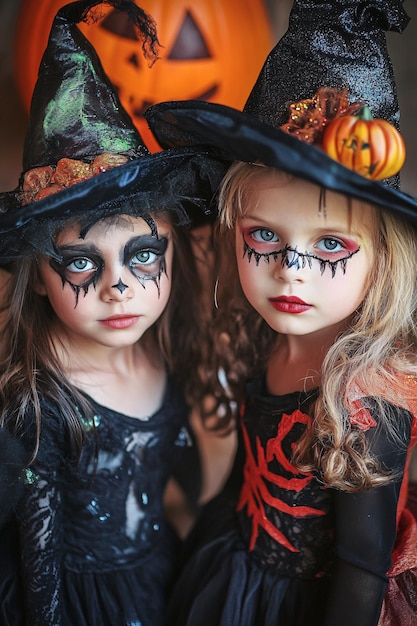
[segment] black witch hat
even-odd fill
[[[270,53],[242,113],[222,105],[193,101],[161,103],[150,108],[145,116],[160,145],[167,147],[201,146],[220,158],[232,161],[256,162],[280,169],[318,185],[387,209],[417,223],[417,200],[398,190],[398,177],[392,176],[382,182],[378,182],[349,169],[326,154],[319,146],[327,125],[336,117],[348,114],[366,105],[375,117],[386,120],[395,127],[399,127],[399,111],[393,71],[386,45],[385,32],[392,29],[401,33],[409,21],[400,0],[295,0],[290,16],[288,31]]]
[[[211,198],[226,168],[221,162],[191,147],[151,154],[120,102],[93,48],[78,28],[77,23],[88,20],[92,9],[102,0],[82,0],[65,6],[57,14],[52,26],[47,47],[42,60],[32,100],[28,132],[25,141],[23,163],[24,169],[18,189],[0,194],[0,257],[3,262],[17,258],[35,245],[37,227],[46,221],[89,215],[94,219],[120,212],[139,215],[160,209],[174,211],[180,224],[195,224],[211,214]],[[126,12],[139,32],[144,52],[149,59],[156,59],[158,43],[154,21],[131,0],[103,0],[117,9]]]

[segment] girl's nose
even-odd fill
[[[104,301],[108,302],[113,301],[121,302],[133,298],[133,287],[132,283],[134,278],[130,273],[121,271],[115,272],[108,271],[108,273],[104,272],[102,279],[101,290],[101,295]]]
[[[120,277],[119,280],[116,285],[112,285],[112,288],[118,289],[121,294],[125,293],[124,292],[128,287],[121,279]]]
[[[273,275],[275,279],[282,280],[286,282],[303,282],[303,276],[306,265],[305,261],[295,249],[287,249],[283,255],[275,261],[275,265]]]

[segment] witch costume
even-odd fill
[[[401,477],[376,490],[371,504],[364,493],[348,494],[324,487],[315,474],[302,474],[292,462],[292,449],[309,422],[317,390],[277,396],[268,393],[264,376],[248,383],[239,421],[242,457],[237,462],[225,492],[210,504],[201,523],[200,547],[190,556],[171,596],[169,626],[376,626],[412,626],[417,624],[417,521],[407,508],[407,475],[410,452],[417,439],[417,410],[415,382],[401,406],[392,405],[403,443],[392,453],[383,428],[373,428],[378,422],[378,399],[360,393],[358,415],[351,415],[352,424],[365,431],[372,454]],[[222,158],[274,167],[297,177],[395,213],[417,225],[417,200],[399,190],[396,175],[380,183],[354,172],[326,155],[315,139],[332,115],[332,103],[320,89],[337,89],[348,96],[347,108],[358,101],[370,107],[374,117],[385,118],[398,128],[399,114],[392,69],[386,49],[385,30],[402,31],[409,21],[399,0],[360,1],[338,0],[295,0],[287,32],[268,57],[243,112],[221,105],[189,101],[164,103],[151,107],[145,116],[162,147],[199,146]],[[358,606],[349,606],[344,597],[344,582],[357,587]],[[380,536],[375,537],[373,515],[387,522]],[[340,537],[334,535],[334,516],[343,527]],[[309,142],[299,138],[305,135],[314,138]],[[227,506],[237,505],[233,514]],[[240,488],[234,499],[233,488]]]
[[[32,455],[36,434],[29,414],[25,418],[26,429],[22,438],[27,448],[25,460],[16,454],[17,467],[1,479],[20,488],[12,519],[1,530],[0,619],[1,626],[162,626],[165,622],[165,593],[171,577],[176,541],[164,518],[162,499],[167,480],[190,442],[186,428],[188,409],[175,381],[168,379],[162,406],[146,420],[136,419],[100,405],[87,395],[86,399],[93,410],[93,418],[79,414],[85,430],[85,441],[78,464],[71,459],[68,435],[59,406],[46,397],[41,398],[42,429],[36,458],[17,479],[18,472]],[[51,238],[44,235],[73,217],[88,228],[101,218],[122,213],[137,217],[159,210],[170,211],[176,224],[195,225],[212,215],[211,198],[226,168],[220,161],[191,147],[151,154],[122,106],[91,45],[76,25],[87,18],[98,0],[82,1],[63,6],[54,20],[32,100],[29,127],[24,150],[24,170],[17,190],[0,194],[0,254],[2,266],[10,267],[38,251],[53,257],[58,255]],[[131,0],[114,0],[109,3],[129,15],[145,44],[151,48],[157,42],[153,21]]]

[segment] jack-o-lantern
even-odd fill
[[[384,119],[374,119],[368,107],[363,107],[357,114],[337,117],[330,122],[324,132],[323,139],[323,147],[327,154],[347,167],[370,179],[381,180],[388,178],[398,173],[404,163],[406,150],[404,140],[396,128]]]
[[[138,0],[138,4],[155,18],[161,45],[160,59],[150,68],[141,53],[141,47],[133,28],[129,26],[126,15],[105,4],[98,7],[100,17],[92,24],[80,24],[80,28],[96,49],[106,72],[118,91],[121,102],[131,116],[150,149],[158,148],[144,120],[143,113],[149,105],[166,100],[199,99],[242,108],[273,42],[271,27],[263,0],[240,0],[237,7],[236,0]],[[20,10],[16,34],[15,59],[16,82],[24,104],[28,109],[39,65],[55,13],[69,0],[23,0]]]

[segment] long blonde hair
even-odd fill
[[[369,287],[364,300],[354,315],[349,328],[337,339],[328,352],[322,365],[319,395],[312,409],[314,419],[310,428],[305,431],[294,453],[294,460],[303,471],[318,471],[324,482],[334,487],[353,491],[384,483],[389,479],[369,452],[363,432],[351,426],[350,419],[353,401],[358,395],[377,396],[380,400],[383,425],[393,438],[399,440],[393,415],[387,408],[387,402],[407,409],[410,395],[410,377],[417,376],[417,326],[416,322],[417,300],[417,233],[412,225],[384,210],[377,209],[374,242],[375,257],[369,280]],[[255,185],[261,179],[277,171],[263,166],[235,163],[230,169],[223,182],[219,198],[221,243],[218,254],[227,254],[227,261],[220,260],[220,283],[222,279],[222,266],[227,268],[224,290],[219,289],[220,310],[215,319],[216,332],[223,336],[218,363],[226,375],[230,390],[236,394],[238,402],[243,398],[244,378],[261,372],[265,365],[275,333],[263,322],[245,299],[239,286],[235,259],[230,238],[237,222],[245,213]],[[223,399],[218,391],[217,397]]]

